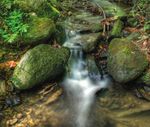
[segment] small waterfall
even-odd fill
[[[93,102],[95,97],[95,93],[100,90],[100,89],[105,88],[109,85],[108,80],[102,80],[100,74],[99,74],[95,76],[96,78],[94,79],[94,75],[91,75],[89,71],[88,72],[87,62],[87,58],[85,57],[84,56],[82,49],[82,47],[76,42],[79,42],[80,36],[81,35],[75,35],[74,32],[70,32],[74,34],[72,35],[70,39],[68,39],[64,45],[65,46],[70,48],[71,54],[68,67],[69,69],[63,83],[64,85],[64,89],[66,90],[68,97],[71,100],[73,109],[75,114],[75,127],[87,127],[87,122],[90,110],[90,108]]]

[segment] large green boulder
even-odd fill
[[[46,40],[51,37],[51,36],[55,31],[55,25],[53,21],[51,19],[47,18],[41,18],[34,16],[33,15],[32,20],[33,21],[29,22],[29,28],[27,33],[25,35],[24,33],[23,40],[23,44],[36,44],[41,42],[42,41]]]
[[[41,44],[26,52],[24,56],[21,59],[19,63],[15,69],[12,78],[12,82],[15,87],[21,90],[32,88],[34,86],[44,82],[47,80],[51,80],[56,78],[56,76],[60,75],[64,70],[64,69],[69,57],[69,50],[66,48],[54,48],[47,44]]]
[[[148,62],[145,55],[139,50],[137,46],[132,43],[132,42],[127,39],[123,38],[125,39],[113,39],[110,44],[109,47],[108,54],[109,52],[108,61],[108,70],[109,72],[116,81],[122,83],[126,83],[137,78],[137,77],[141,75],[148,65]]]

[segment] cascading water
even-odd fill
[[[64,84],[64,88],[66,91],[72,103],[72,105],[75,115],[75,127],[87,127],[87,120],[89,115],[90,109],[95,97],[95,93],[101,89],[106,87],[109,85],[109,81],[107,78],[102,80],[101,77],[102,76],[98,73],[96,74],[92,74],[88,69],[88,59],[85,57],[84,56],[82,49],[82,47],[78,44],[76,44],[80,42],[80,35],[76,35],[74,31],[70,31],[73,36],[71,36],[70,40],[68,37],[68,39],[64,45],[65,46],[70,48],[71,54],[68,67],[69,69],[63,83]]]

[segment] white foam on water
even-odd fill
[[[76,117],[75,121],[76,127],[87,127],[86,122],[87,124],[88,116],[89,116],[90,108],[93,102],[95,97],[95,93],[100,90],[100,89],[105,88],[109,85],[109,81],[104,79],[102,80],[98,80],[93,82],[89,76],[89,73],[87,69],[87,62],[84,58],[83,60],[83,54],[82,49],[77,46],[74,45],[74,43],[78,42],[79,36],[80,35],[77,35],[67,41],[65,41],[67,42],[63,45],[69,47],[71,51],[71,55],[69,63],[70,63],[69,69],[70,69],[66,77],[63,82],[65,90],[69,92],[67,93],[72,93],[68,96],[72,96],[70,97],[73,98],[74,104],[73,102],[75,113],[76,113]]]

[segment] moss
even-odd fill
[[[49,38],[52,34],[53,33],[55,32],[55,27],[54,23],[51,19],[47,18],[39,18],[35,16],[32,19],[32,20],[29,25],[29,29],[27,34],[25,34],[23,38],[23,42],[26,44],[30,44],[39,43],[39,41],[45,40]]]
[[[114,24],[113,28],[111,32],[111,36],[120,37],[121,36],[121,32],[123,28],[123,22],[119,19],[117,20],[116,21]]]
[[[54,19],[58,17],[59,15],[59,11],[55,8],[53,7],[49,1],[45,0],[16,0],[14,1],[15,5],[16,5],[23,10],[27,12],[35,12],[38,16],[43,17],[49,17]],[[55,4],[57,3],[52,3]]]
[[[140,79],[142,82],[148,85],[150,85],[150,69],[146,71]]]

